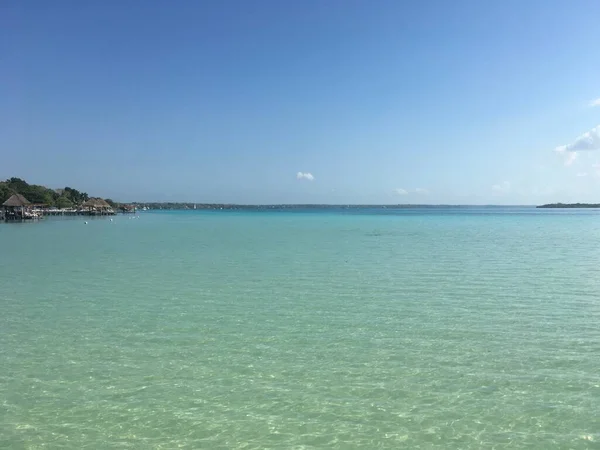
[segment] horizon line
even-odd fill
[[[280,207],[284,206],[297,207],[308,207],[312,206],[327,207],[404,207],[408,206],[413,207],[531,207],[540,206],[537,204],[464,204],[430,203],[391,203],[379,204],[357,203],[230,203],[212,202],[176,201],[134,201],[132,202],[117,202],[117,203],[137,205],[146,205],[150,204],[165,205],[170,204],[206,206],[226,206],[249,207]],[[561,204],[559,202],[550,204]]]

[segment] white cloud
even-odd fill
[[[315,179],[313,175],[312,174],[308,172],[304,173],[302,172],[298,172],[296,176],[297,179],[300,180],[305,180],[312,181]]]
[[[420,195],[424,195],[429,193],[430,192],[426,189],[422,188],[408,189],[401,188],[397,188],[392,191],[397,195],[401,195],[402,196],[414,194]]]
[[[561,153],[570,152],[589,151],[600,150],[600,124],[591,130],[583,134],[574,140],[576,141],[569,144],[560,146],[555,149],[556,152]]]
[[[597,99],[590,101],[589,104],[590,107],[595,107],[600,106],[600,98],[597,98]]]
[[[588,175],[587,172],[579,172],[581,173],[577,173],[576,176],[579,177],[586,177]]]
[[[511,189],[511,183],[508,181],[503,181],[502,183],[496,184],[492,186],[492,190],[495,192],[500,193],[508,193]]]

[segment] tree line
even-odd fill
[[[14,177],[0,182],[0,205],[14,194],[20,194],[33,204],[42,204],[49,207],[68,208],[79,206],[90,198],[87,193],[78,191],[79,190],[70,187],[66,187],[62,189],[52,189],[39,185],[30,184],[19,178]],[[112,206],[116,206],[114,202],[110,199],[104,199]]]

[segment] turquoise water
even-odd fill
[[[140,213],[139,220],[121,216],[110,220],[51,219],[35,224],[0,224],[0,449],[84,449],[125,448],[146,449],[381,448],[600,448],[600,212],[550,211],[516,208],[385,211],[217,212]]]

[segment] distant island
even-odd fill
[[[581,208],[600,208],[600,204],[578,203],[567,204],[563,203],[554,203],[552,204],[548,204],[537,206],[537,208],[557,209],[561,209],[574,208],[572,209]]]

